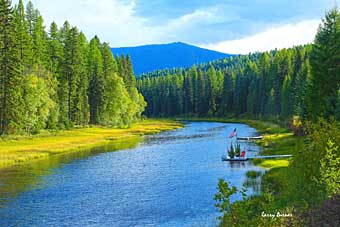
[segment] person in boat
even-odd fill
[[[243,150],[240,156],[240,158],[245,158],[246,154],[246,153],[245,149],[244,152]]]

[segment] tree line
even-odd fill
[[[335,117],[340,120],[340,71],[339,66],[340,36],[340,22],[338,9],[334,9],[328,13],[321,24],[314,44],[267,52],[236,56],[205,64],[194,66],[188,69],[177,69],[158,71],[144,75],[137,81],[138,87],[148,104],[144,113],[149,116],[174,116],[178,115],[197,116],[246,116],[268,118],[272,116],[283,119],[289,119],[295,116],[311,119]]]
[[[89,124],[97,124],[111,126],[117,126],[128,125],[139,118],[146,104],[143,97],[136,88],[136,81],[129,56],[114,57],[108,43],[103,42],[96,36],[88,42],[84,34],[76,27],[72,26],[66,21],[60,29],[54,21],[47,30],[45,29],[43,19],[40,13],[31,2],[24,6],[22,0],[13,7],[10,0],[0,0],[0,134],[29,133],[35,133],[42,129],[68,129],[76,125],[85,126]]]
[[[301,103],[299,98],[302,93],[306,92],[305,82],[310,70],[309,58],[310,46],[298,47],[276,51],[231,57],[204,65],[198,65],[186,70],[181,69],[164,76],[160,76],[153,74],[143,76],[138,82],[138,86],[145,98],[148,104],[146,111],[146,115],[157,116],[189,115],[202,116],[230,116],[237,115],[266,116],[277,115],[286,116],[298,113],[302,115],[306,114],[306,110],[305,103]]]

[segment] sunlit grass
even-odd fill
[[[79,151],[116,142],[121,142],[143,135],[157,133],[162,131],[176,129],[182,127],[182,124],[178,122],[167,120],[146,120],[135,124],[130,128],[122,129],[116,128],[94,127],[73,129],[68,131],[52,132],[44,132],[38,135],[32,136],[13,136],[0,139],[0,168],[6,167],[27,162],[33,160],[46,158],[54,154],[59,154]]]
[[[285,159],[275,159],[271,160],[263,160],[260,165],[263,167],[268,168],[274,168],[287,167],[289,164],[289,160]]]

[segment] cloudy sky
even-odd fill
[[[39,9],[45,20],[46,26],[55,20],[60,26],[66,20],[80,28],[89,38],[97,34],[102,40],[110,43],[112,47],[134,46],[157,43],[167,43],[180,41],[228,53],[239,53],[243,54],[256,51],[261,51],[292,46],[312,42],[319,23],[326,11],[336,6],[340,6],[340,0],[211,0],[207,1],[203,0],[60,0],[56,1],[46,0],[32,0],[33,4]],[[25,4],[29,1],[24,0]]]

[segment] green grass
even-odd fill
[[[274,194],[275,199],[272,205],[278,209],[284,209],[294,204],[303,204],[300,200],[301,194],[300,184],[296,183],[302,180],[296,179],[296,170],[290,167],[291,162],[299,155],[299,151],[300,145],[304,142],[305,138],[295,136],[287,130],[283,129],[277,125],[261,121],[252,123],[252,127],[259,127],[264,136],[263,140],[256,143],[264,148],[260,155],[275,155],[290,154],[294,157],[285,159],[264,159],[266,160],[257,159],[253,160],[253,163],[269,169],[262,177],[262,190],[265,191],[268,189]]]
[[[289,160],[285,159],[275,159],[271,160],[264,160],[259,164],[263,167],[268,168],[274,168],[287,167],[289,164]]]
[[[291,133],[284,132],[284,133],[265,134],[263,140],[257,142],[257,144],[263,147],[263,152],[262,150],[261,155],[293,155],[293,158],[282,159],[264,160],[255,160],[254,164],[259,165],[263,167],[270,168],[287,167],[289,166],[289,162],[293,160],[294,156],[298,154],[299,150],[297,145],[303,142],[304,138],[295,136]]]
[[[25,163],[35,160],[45,159],[52,155],[69,153],[81,151],[85,149],[89,149],[110,144],[120,143],[148,134],[158,133],[162,131],[176,129],[182,127],[181,123],[169,120],[147,120],[134,124],[131,128],[123,129],[116,128],[94,127],[74,129],[66,131],[54,132],[55,133],[46,132],[32,136],[17,136],[3,137],[0,141],[0,168],[2,168]]]

